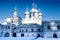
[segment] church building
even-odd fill
[[[15,7],[13,16],[11,17],[7,17],[5,21],[1,24],[0,25],[0,37],[34,37],[39,38],[37,37],[46,38],[60,38],[60,21],[56,20],[54,20],[48,21],[50,20],[46,21],[45,21],[41,18],[43,18],[43,16],[40,10],[40,9],[35,8],[36,5],[33,3],[32,5],[34,6],[32,8],[29,12],[28,7],[24,13],[25,17],[26,18],[22,18],[18,16],[17,8]]]

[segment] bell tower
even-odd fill
[[[17,17],[17,10],[15,6],[13,17]]]

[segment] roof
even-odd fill
[[[40,25],[36,24],[23,24],[19,27],[40,27]]]

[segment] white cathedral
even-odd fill
[[[43,21],[42,18],[42,14],[40,10],[39,8],[39,11],[36,7],[35,9],[35,4],[33,2],[33,7],[29,12],[28,9],[25,11],[25,18],[22,18],[17,15],[17,8],[14,9],[14,13],[12,17],[6,18],[6,20],[1,24],[0,25],[0,37],[37,37],[50,38],[60,38],[60,21],[55,20],[47,21]]]
[[[25,24],[36,23],[40,25],[42,25],[42,13],[40,12],[41,11],[35,8],[34,7],[35,4],[33,2],[33,8],[29,11],[28,12],[28,8],[25,13],[25,18],[22,19],[22,24]],[[20,23],[18,23],[19,21],[18,20],[19,18],[17,14],[17,9],[15,7],[13,17],[11,18],[6,18],[5,22],[1,24],[7,25],[6,24],[9,22],[11,23],[13,19],[13,25],[14,23],[17,27]]]

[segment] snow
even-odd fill
[[[2,25],[7,25],[7,22],[3,22]]]
[[[0,37],[0,40],[60,40],[60,38],[40,38],[34,39],[34,37]]]
[[[6,18],[7,23],[8,22],[12,22],[11,21],[12,18]]]
[[[6,18],[6,20],[1,24],[3,25],[7,25],[7,23],[11,22],[11,19],[13,18]]]
[[[25,14],[29,14],[29,11],[26,11]]]

